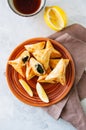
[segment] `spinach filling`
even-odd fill
[[[26,56],[22,58],[23,63],[25,63],[29,58],[29,56]]]
[[[39,64],[38,64],[36,65],[35,66],[36,70],[41,74],[45,73],[44,72],[44,71],[43,67]]]

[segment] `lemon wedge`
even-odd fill
[[[58,31],[62,30],[67,24],[67,16],[63,9],[59,8],[61,7],[55,6],[48,6],[50,7],[45,7],[44,15],[44,19],[47,25],[52,29]]]
[[[45,91],[40,83],[37,83],[36,85],[36,89],[39,97],[43,102],[48,103],[49,101],[49,99],[46,93],[45,92]]]
[[[30,87],[26,82],[27,81],[22,80],[24,79],[19,79],[19,81],[22,86],[28,94],[32,97],[33,95],[33,93]]]

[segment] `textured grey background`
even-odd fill
[[[56,31],[52,31],[45,23],[43,17],[43,10],[37,15],[33,17],[29,18],[21,17],[12,12],[8,5],[7,0],[0,0],[0,130],[47,130],[75,130],[75,128],[73,126],[61,119],[60,119],[57,121],[55,120],[51,117],[45,112],[39,108],[37,108],[30,106],[26,105],[21,102],[15,97],[14,96],[9,89],[7,84],[5,75],[6,63],[9,56],[9,55],[16,46],[23,41],[30,38],[35,37],[47,36],[55,32]],[[47,0],[46,6],[51,5],[57,5],[63,8],[66,12],[68,16],[68,25],[75,23],[78,23],[84,25],[86,28],[86,0],[76,0],[78,1],[72,0]],[[84,110],[86,110],[86,100],[83,100],[82,103],[83,107],[84,105]]]

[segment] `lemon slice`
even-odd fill
[[[22,86],[28,94],[32,97],[33,95],[33,93],[30,87],[23,79],[19,79],[19,81]]]
[[[44,19],[47,25],[52,29],[58,31],[62,30],[66,25],[67,23],[67,16],[63,9],[59,8],[61,7],[55,6],[51,6],[49,7],[45,7],[44,15]]]
[[[43,102],[48,103],[49,101],[49,99],[42,86],[40,83],[37,83],[36,85],[36,89],[39,97]]]

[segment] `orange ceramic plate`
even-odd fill
[[[14,50],[10,56],[8,60],[12,60],[19,56],[24,50],[25,50],[24,45],[31,44],[35,44],[37,42],[50,40],[53,45],[57,50],[61,52],[63,58],[68,58],[70,60],[69,64],[67,68],[66,76],[67,82],[65,86],[63,86],[59,83],[52,84],[46,83],[44,83],[42,84],[48,96],[50,101],[48,102],[50,103],[45,103],[40,100],[37,94],[36,89],[37,78],[35,77],[28,81],[28,83],[31,87],[34,94],[34,96],[32,97],[30,97],[20,84],[18,80],[19,80],[20,75],[13,69],[13,67],[8,64],[7,63],[6,73],[7,81],[10,88],[14,95],[23,102],[30,105],[35,106],[41,106],[39,107],[45,106],[49,106],[56,103],[64,98],[68,93],[72,87],[74,82],[75,72],[74,63],[72,58],[70,54],[67,50],[67,49],[62,46],[61,44],[56,41],[46,38],[35,38],[28,40],[22,43],[14,49]]]

